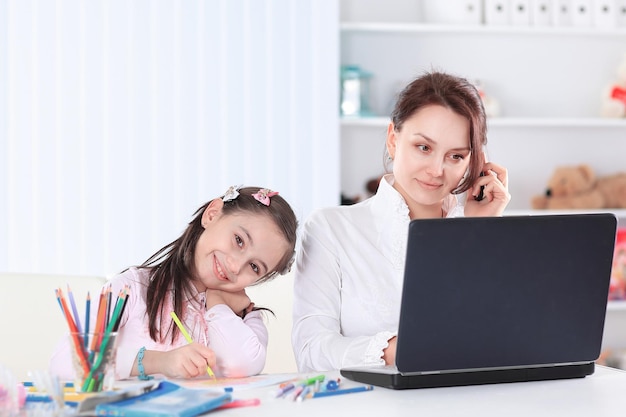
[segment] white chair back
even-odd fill
[[[248,288],[246,292],[254,303],[258,306],[271,309],[276,317],[267,312],[266,324],[268,329],[269,339],[266,364],[263,373],[290,373],[297,372],[297,367],[291,343],[293,291],[293,270],[288,275],[275,277],[272,281]]]
[[[102,287],[106,282],[106,277],[15,273],[0,273],[0,336],[2,340],[0,350],[0,364],[11,371],[19,381],[28,381],[28,371],[46,371],[52,354],[58,342],[69,333],[69,328],[55,295],[55,289],[61,288],[67,299],[67,290],[68,284],[73,293],[81,320],[84,321],[86,295],[89,290],[92,298],[97,298]]]

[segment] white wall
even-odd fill
[[[314,208],[339,203],[339,161],[338,112],[334,105],[338,100],[338,0],[132,0],[31,0],[0,0],[0,271],[108,275],[146,259],[152,253],[178,236],[199,206],[234,184],[263,185],[282,192],[302,219]]]

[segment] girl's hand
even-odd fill
[[[231,308],[235,314],[241,317],[243,314],[244,310],[248,313],[254,305],[246,293],[244,289],[236,292],[228,292],[220,290],[210,289],[206,289],[206,305],[207,309],[219,304],[224,304]]]
[[[467,199],[465,205],[465,217],[474,217],[501,216],[511,197],[508,191],[508,173],[505,168],[492,162],[486,162],[483,167],[483,171],[485,175],[479,178],[468,192]],[[480,194],[481,186],[484,186],[483,193],[484,198],[479,202],[474,198]]]
[[[203,345],[195,342],[166,352],[152,351],[146,351],[143,362],[147,374],[162,374],[169,378],[192,378],[207,374],[207,366],[214,368],[216,364],[216,357],[214,351]]]

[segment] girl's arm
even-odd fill
[[[215,353],[217,359],[216,372],[227,377],[239,377],[255,375],[261,372],[265,365],[268,337],[267,329],[264,324],[261,311],[252,311],[243,318],[234,313],[232,309],[224,304],[218,304],[209,309],[204,315],[208,326],[209,340],[209,346]]]
[[[146,350],[143,353],[142,365],[143,364],[145,375],[160,374],[170,378],[193,378],[207,374],[207,366],[215,367],[215,355],[213,351],[207,347],[199,343],[191,343],[168,351]],[[135,358],[130,376],[136,376],[140,375],[138,367],[138,359]]]

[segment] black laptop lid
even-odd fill
[[[396,365],[401,373],[410,373],[577,363],[596,360],[600,353],[617,221],[613,214],[574,214],[570,215],[509,216],[501,217],[433,219],[415,220],[410,223],[400,322],[397,343]]]

